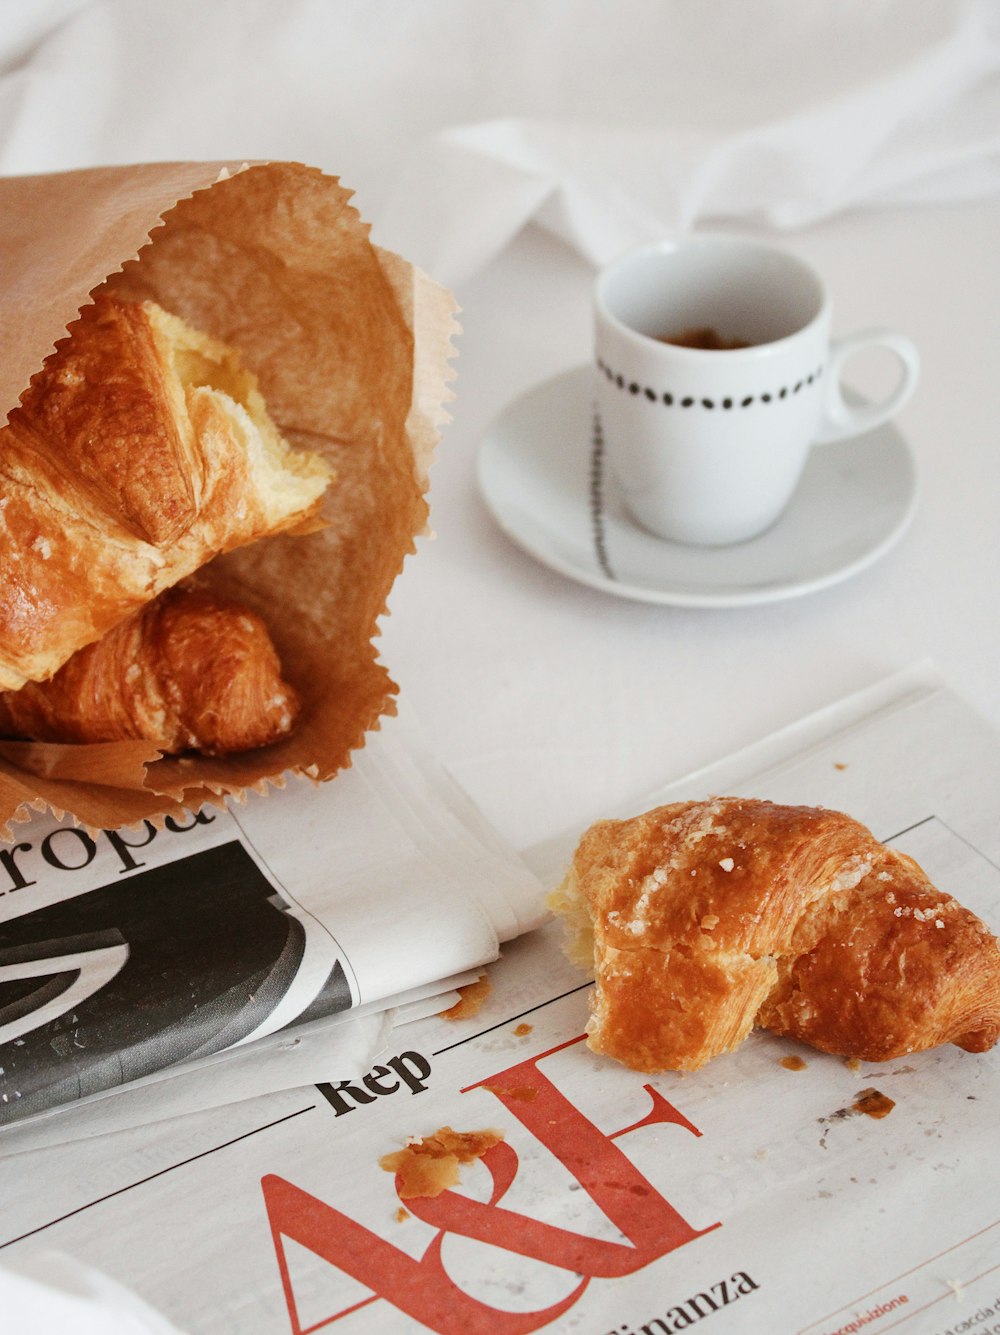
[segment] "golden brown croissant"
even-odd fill
[[[146,739],[168,753],[194,748],[209,754],[225,754],[266,745],[290,733],[300,708],[296,693],[282,678],[279,660],[262,619],[252,612],[222,602],[204,591],[181,587],[169,590],[96,642],[78,651],[47,683],[29,683],[18,691],[0,693],[0,734],[49,741],[85,743],[129,739]]]
[[[319,456],[290,449],[269,417],[255,380],[231,349],[201,334],[151,302],[130,303],[104,296],[86,309],[28,388],[0,436],[0,688],[18,688],[26,680],[45,680],[75,652],[219,553],[302,523],[316,513],[331,473]]]
[[[936,889],[913,860],[880,844],[863,825],[836,811],[733,798],[666,805],[629,820],[598,822],[583,835],[567,877],[551,903],[570,920],[574,958],[594,968],[596,980],[588,1038],[591,1047],[642,1071],[692,1070],[741,1043],[755,1024],[839,1055],[879,1062],[950,1041],[969,1051],[985,1051],[1000,1037],[1000,945],[980,920],[950,896]]]

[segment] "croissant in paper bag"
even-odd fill
[[[28,388],[0,435],[0,689],[50,677],[78,648],[93,642],[148,601],[219,554],[271,534],[306,524],[316,513],[331,473],[319,456],[289,448],[270,419],[254,379],[229,348],[205,336],[150,301],[128,302],[104,295],[87,308]]]
[[[950,1042],[975,1053],[992,1047],[1000,1036],[1000,944],[976,916],[933,886],[915,861],[880,844],[864,826],[837,811],[731,798],[663,806],[629,820],[598,822],[585,833],[552,907],[567,915],[574,938],[570,952],[597,977],[588,1034],[590,1046],[642,1071],[692,1070],[741,1043],[755,1024],[841,1056],[880,1061]]]
[[[291,733],[299,711],[298,693],[283,679],[279,660],[263,620],[252,612],[223,601],[204,590],[180,586],[166,592],[96,642],[81,649],[46,683],[29,683],[17,691],[0,693],[0,735],[45,741],[84,743],[138,739],[150,741],[167,754],[195,748],[205,754],[222,755],[267,745]]]

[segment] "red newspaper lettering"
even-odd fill
[[[639,1171],[614,1142],[645,1125],[674,1124],[699,1137],[699,1130],[652,1087],[645,1085],[653,1104],[644,1118],[606,1136],[570,1102],[538,1068],[539,1061],[582,1040],[578,1037],[467,1088],[487,1088],[569,1171],[628,1242],[612,1242],[580,1234],[502,1207],[499,1203],[517,1176],[520,1160],[507,1141],[495,1145],[481,1158],[494,1183],[489,1202],[477,1201],[450,1189],[433,1198],[407,1199],[409,1212],[440,1231],[418,1261],[339,1211],[280,1178],[266,1177],[262,1184],[293,1333],[307,1335],[298,1321],[282,1238],[291,1237],[371,1290],[373,1297],[328,1318],[322,1326],[380,1297],[442,1335],[523,1335],[549,1323],[575,1303],[592,1279],[626,1276],[720,1226],[695,1230]],[[584,1276],[566,1298],[547,1309],[524,1313],[505,1312],[474,1299],[453,1282],[441,1264],[441,1246],[447,1234],[456,1234]]]
[[[604,1271],[596,1260],[610,1244],[593,1243],[594,1270],[586,1265],[572,1266],[593,1277],[628,1274],[718,1226],[697,1231],[666,1201],[613,1142],[640,1127],[660,1123],[680,1125],[697,1137],[702,1133],[651,1086],[644,1086],[654,1102],[650,1112],[639,1121],[607,1137],[540,1072],[536,1063],[583,1040],[582,1035],[467,1088],[488,1088],[521,1123],[559,1159],[611,1221],[632,1241],[632,1247],[613,1244],[623,1256]],[[525,1253],[544,1259],[552,1253],[547,1242],[542,1251]],[[523,1230],[528,1221],[516,1225]]]
[[[555,1319],[574,1304],[588,1282],[585,1278],[564,1300],[541,1311],[514,1314],[493,1308],[468,1295],[453,1282],[443,1267],[440,1255],[445,1229],[432,1242],[418,1261],[346,1215],[274,1174],[261,1180],[293,1335],[306,1335],[381,1297],[440,1335],[527,1335]],[[373,1296],[305,1329],[299,1321],[282,1238],[291,1238],[373,1291]]]

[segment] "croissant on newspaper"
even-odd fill
[[[146,739],[167,753],[194,748],[206,754],[226,754],[266,745],[290,733],[300,706],[296,692],[282,679],[280,662],[263,620],[251,611],[223,602],[204,590],[180,586],[164,593],[94,643],[78,651],[48,682],[27,684],[19,690],[0,693],[0,735],[50,741],[78,743]]]
[[[86,308],[31,383],[0,436],[0,689],[49,678],[76,650],[96,640],[158,594],[221,553],[273,533],[313,524],[331,474],[319,455],[290,449],[270,418],[256,382],[231,349],[197,331],[151,302],[131,303],[105,295]]]
[[[974,1053],[987,1050],[1000,1038],[1000,943],[974,914],[934,886],[914,860],[881,844],[862,824],[836,811],[733,798],[665,805],[629,820],[598,822],[583,835],[564,883],[552,898],[552,906],[568,917],[571,954],[596,974],[588,1039],[591,1047],[641,1071],[692,1070],[741,1044],[755,1024],[841,1056],[880,1062],[949,1042]]]

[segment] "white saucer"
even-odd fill
[[[485,433],[478,454],[478,481],[484,500],[503,531],[521,548],[547,566],[572,579],[618,596],[661,604],[712,607],[758,604],[813,592],[850,577],[873,563],[901,537],[916,508],[916,469],[910,448],[896,427],[887,424],[862,436],[813,450],[791,504],[773,527],[753,540],[726,547],[702,548],[663,541],[647,533],[628,516],[603,454],[596,418],[592,367],[582,366],[543,382],[509,405]]]

